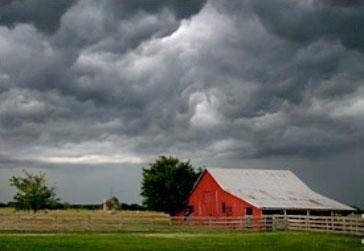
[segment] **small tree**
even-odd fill
[[[183,162],[176,158],[172,157],[160,156],[155,162],[149,164],[150,168],[143,168],[143,173],[142,190],[141,194],[144,198],[143,204],[150,210],[161,211],[171,214],[173,214],[183,207],[194,184],[200,172],[195,170],[189,161]]]
[[[46,174],[42,172],[38,174],[33,174],[23,170],[25,177],[17,177],[13,176],[10,180],[10,185],[16,187],[18,190],[14,197],[14,204],[17,210],[32,210],[35,212],[40,209],[51,208],[60,200],[56,198],[55,189],[54,187],[49,187],[46,183]]]
[[[119,210],[121,207],[121,205],[117,197],[113,196],[115,197],[112,197],[106,200],[105,204],[106,208],[105,209],[109,211]]]

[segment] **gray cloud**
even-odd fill
[[[101,178],[103,168],[109,165],[143,165],[160,154],[175,154],[184,159],[192,159],[196,165],[266,166],[279,169],[287,163],[321,191],[329,191],[310,175],[310,166],[315,166],[322,177],[329,164],[333,173],[342,171],[344,160],[359,154],[364,142],[364,105],[362,31],[362,5],[356,1],[346,1],[344,5],[336,1],[233,1],[229,2],[131,1],[91,1],[81,0],[65,3],[46,28],[41,26],[33,15],[26,13],[22,19],[16,6],[23,4],[40,5],[45,9],[33,8],[41,14],[33,14],[49,20],[48,4],[20,1],[7,1],[0,13],[7,20],[0,21],[0,141],[0,162],[2,168],[38,167],[70,171],[78,166],[95,168]],[[362,203],[363,199],[358,191],[351,190],[349,203]],[[362,176],[359,163],[350,169],[352,177]],[[344,194],[338,185],[336,193],[345,198]],[[353,178],[353,189],[358,187],[359,181]],[[337,184],[339,178],[333,177],[331,184]]]

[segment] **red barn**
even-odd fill
[[[337,213],[346,214],[353,211],[353,208],[328,198],[313,191],[307,186],[296,176],[291,171],[283,170],[264,170],[242,169],[207,168],[201,175],[191,191],[186,208],[176,214],[180,216],[242,216],[251,215],[256,217],[265,214],[311,214],[321,215]]]

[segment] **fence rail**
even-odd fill
[[[281,228],[284,229],[284,225],[283,227],[277,224],[281,218],[283,221],[283,217],[277,216],[266,216],[262,217],[255,217],[257,218],[249,217],[171,217],[172,224],[183,225],[199,225],[213,227],[244,229],[257,230],[273,230]]]
[[[334,216],[330,217],[322,216],[274,215],[255,217],[158,217],[124,217],[109,215],[92,216],[94,215],[76,216],[52,215],[48,216],[44,215],[28,215],[6,214],[0,214],[0,231],[50,231],[54,232],[81,231],[168,231],[173,228],[192,227],[229,228],[245,230],[262,231],[288,230],[311,231],[348,234],[353,235],[364,236],[364,220],[358,216],[350,216],[342,217]]]
[[[81,231],[143,231],[162,230],[167,227],[172,225],[170,217],[121,217],[109,215],[99,216],[90,215],[80,216],[69,216],[59,215],[55,216],[33,215],[13,215],[9,214],[5,215],[0,215],[0,231],[41,231],[58,232]]]
[[[292,230],[310,231],[323,232],[337,233],[357,235],[364,236],[364,220],[359,217],[333,217],[311,216],[288,216],[287,219],[287,229]]]

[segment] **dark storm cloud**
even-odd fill
[[[0,4],[0,25],[6,25],[12,27],[20,23],[31,23],[35,25],[38,29],[47,33],[52,33],[58,28],[59,24],[60,18],[75,1],[71,0],[59,0],[55,1],[39,0],[2,0]]]
[[[76,60],[81,57],[83,51],[98,52],[120,55],[138,46],[150,38],[166,36],[177,29],[182,18],[187,18],[196,13],[202,8],[204,1],[187,2],[181,7],[178,1],[101,1],[89,1],[76,1],[60,19],[60,29],[48,39],[31,27],[24,25],[16,27],[12,30],[4,30],[4,36],[11,36],[6,41],[11,49],[7,48],[6,57],[14,57],[5,67],[9,69],[8,75],[20,85],[37,90],[56,90],[66,95],[73,95],[82,101],[89,100],[114,105],[115,98],[120,100],[120,93],[114,91],[115,82],[120,82],[119,77],[109,74],[105,76],[101,74],[96,76],[97,65],[88,64],[81,67],[72,67]],[[96,81],[105,85],[83,86],[73,83],[78,76],[82,78],[86,74],[85,79],[94,74]],[[32,57],[33,63],[23,68],[19,68],[17,64],[26,60]],[[22,50],[24,54],[10,54],[13,48],[17,50]],[[137,98],[134,102],[136,107],[141,101]],[[134,90],[123,90],[127,93]],[[30,38],[24,39],[27,35]]]
[[[344,0],[346,1],[338,0],[320,0],[323,2],[330,5],[342,6],[349,7],[356,7],[362,5],[363,2],[360,0]]]
[[[0,25],[7,25],[12,27],[20,23],[30,23],[35,25],[40,30],[47,33],[53,33],[58,29],[61,17],[72,5],[78,2],[75,0],[59,0],[55,1],[39,0],[3,0],[0,4]],[[156,1],[143,0],[129,1],[124,1],[112,0],[114,1],[109,1],[108,10],[116,16],[123,18],[136,12],[141,11],[150,12],[154,13],[159,11],[164,8],[169,8],[174,12],[177,18],[187,18],[200,10],[205,1],[200,0],[194,1],[189,0],[182,3],[181,1],[168,1],[164,0]]]
[[[329,37],[318,29],[308,42],[304,38],[292,40],[284,35],[285,26],[266,21],[265,5],[247,2],[230,7],[219,3],[210,4],[194,20],[180,24],[162,11],[172,9],[174,14],[184,7],[171,3],[114,2],[78,1],[62,16],[61,26],[55,35],[48,39],[30,26],[17,26],[13,29],[3,29],[6,50],[4,50],[5,57],[12,58],[3,68],[4,80],[2,125],[4,129],[27,131],[31,124],[45,124],[66,119],[76,119],[80,125],[96,119],[106,124],[112,117],[124,121],[113,134],[136,135],[145,132],[145,138],[150,140],[152,147],[156,140],[161,149],[181,138],[186,138],[202,145],[224,139],[233,130],[238,137],[252,147],[246,154],[260,156],[268,153],[301,152],[317,151],[316,145],[324,144],[325,138],[315,143],[309,142],[303,144],[289,139],[315,134],[328,138],[344,146],[349,143],[351,139],[335,141],[335,136],[323,136],[322,131],[332,130],[333,135],[342,129],[341,121],[330,118],[319,119],[320,115],[301,112],[312,109],[312,97],[317,98],[319,102],[357,92],[363,74],[359,67],[362,60],[361,54],[351,51],[342,44],[340,35]],[[313,11],[314,7],[339,9],[344,7],[321,2],[297,4],[280,1],[274,5],[282,7],[280,12],[269,12],[274,19],[288,19],[285,5],[294,7],[293,12],[302,13],[310,11],[308,17],[289,24],[297,30],[306,22],[322,15]],[[183,39],[188,46],[196,49],[199,54],[184,53]],[[150,37],[157,32],[172,26],[173,34],[168,33]],[[137,34],[148,34],[148,30],[152,31],[148,37],[139,37],[139,42],[130,47]],[[72,141],[93,136],[82,132],[73,136]],[[127,17],[115,11],[117,18],[108,16],[111,10],[125,10]],[[40,130],[32,130],[30,138],[40,139]],[[211,132],[201,133],[200,128],[206,125],[212,125]],[[270,143],[284,136],[288,138],[278,146]],[[64,53],[68,44],[77,45],[70,54]],[[200,5],[188,7],[190,14],[195,14]],[[148,143],[140,141],[141,150],[148,151]],[[151,21],[151,27],[144,23],[139,26],[137,20]],[[313,126],[312,130],[299,126],[306,123]],[[65,42],[60,49],[57,45],[57,38]],[[4,82],[12,82],[18,89],[11,88]],[[287,119],[285,124],[275,124],[277,120]],[[347,67],[348,63],[357,61],[356,66]],[[340,88],[343,82],[349,82],[346,88]],[[294,128],[293,135],[286,133]],[[117,30],[125,32],[120,37]],[[240,133],[242,128],[250,133]],[[68,104],[61,104],[65,97]],[[338,31],[342,28],[334,25]],[[77,111],[76,117],[72,111]],[[270,134],[272,130],[277,134]],[[261,129],[259,123],[264,125]]]
[[[339,39],[345,47],[364,50],[364,37],[363,33],[364,25],[364,6],[361,1],[342,1],[330,0],[300,1],[287,1],[275,0],[273,1],[252,1],[252,7],[266,27],[273,32],[285,38],[300,44],[307,44],[323,37],[327,37],[331,39]]]
[[[142,111],[148,102],[134,88],[112,71],[104,73],[99,67],[105,63],[95,57],[90,59],[82,55],[96,52],[96,56],[101,52],[119,57],[126,53],[125,49],[133,48],[154,34],[158,37],[166,35],[164,31],[178,28],[178,19],[191,16],[202,6],[202,2],[190,4],[182,10],[176,10],[177,4],[169,3],[165,5],[153,1],[153,8],[147,8],[140,2],[136,4],[123,2],[122,7],[118,1],[78,1],[61,18],[61,27],[54,35],[48,38],[31,26],[23,24],[10,28],[2,27],[2,57],[7,62],[1,65],[2,114],[1,125],[3,138],[9,140],[7,148],[15,147],[18,151],[17,155],[22,155],[22,151],[27,152],[27,145],[32,145],[37,153],[37,147],[44,144],[56,148],[68,143],[83,142],[96,137],[108,141],[108,134],[138,134],[149,124],[137,116],[143,116],[146,112]],[[128,16],[109,17],[109,10],[127,8]]]
[[[56,14],[49,14],[53,8],[38,1],[6,1],[0,11],[3,22],[0,26],[0,150],[1,166],[39,166],[52,169],[56,165],[87,165],[100,166],[122,164],[144,165],[158,154],[174,154],[185,159],[191,159],[199,165],[224,165],[254,161],[267,165],[275,158],[284,158],[292,164],[304,168],[312,164],[322,168],[324,158],[331,165],[339,154],[358,153],[364,146],[364,124],[363,51],[363,5],[357,1],[288,1],[284,0],[264,1],[132,1],[109,1],[82,0],[64,3]],[[37,14],[19,14],[21,4],[32,5]],[[45,28],[37,21],[40,16],[50,21]],[[350,171],[359,175],[358,164]],[[332,166],[332,170],[339,170],[339,166]]]
[[[236,145],[244,142],[243,147],[233,146],[239,156],[261,156],[273,154],[292,154],[329,153],[330,149],[337,150],[343,149],[362,138],[362,133],[352,129],[342,132],[350,122],[322,115],[334,113],[339,100],[344,96],[354,99],[364,74],[360,67],[363,60],[361,53],[346,47],[339,31],[328,37],[318,27],[308,40],[288,37],[285,33],[292,35],[305,32],[306,22],[322,16],[315,8],[321,9],[330,8],[331,13],[339,12],[343,7],[324,2],[302,3],[279,1],[275,2],[275,8],[282,7],[276,12],[268,12],[272,17],[265,15],[266,5],[248,1],[229,5],[218,3],[211,3],[190,21],[179,22],[174,17],[180,8],[175,4],[105,1],[78,1],[61,18],[61,26],[53,36],[48,38],[30,26],[25,25],[3,30],[5,44],[4,57],[13,58],[3,65],[4,81],[2,125],[4,129],[12,129],[6,135],[15,135],[24,133],[28,136],[18,140],[39,141],[50,123],[59,123],[63,128],[58,131],[51,129],[54,136],[70,135],[68,140],[75,142],[95,137],[99,130],[91,128],[73,133],[74,129],[95,120],[102,124],[118,121],[111,134],[130,136],[143,135],[144,140],[136,141],[135,151],[156,153],[174,144],[175,150],[188,148],[191,143],[198,148],[234,138]],[[304,16],[293,22],[288,22],[288,8]],[[188,7],[192,16],[201,5]],[[293,27],[288,31],[282,23],[288,23]],[[314,134],[313,141],[301,139]],[[16,85],[17,89],[9,88],[9,83]],[[334,29],[341,30],[341,26],[334,25]],[[315,110],[314,101],[321,108]],[[208,132],[202,132],[204,127],[208,127]],[[275,25],[270,20],[279,20]],[[168,33],[158,32],[169,29]],[[329,140],[330,147],[325,146]],[[32,127],[31,133],[26,133]]]
[[[168,0],[127,0],[125,1],[109,1],[113,3],[112,4],[109,10],[119,17],[124,17],[136,12],[141,11],[153,13],[157,13],[164,9],[170,9],[175,14],[178,19],[187,18],[199,12],[202,7],[206,1],[204,0],[187,0],[183,1],[173,0],[172,1]]]

